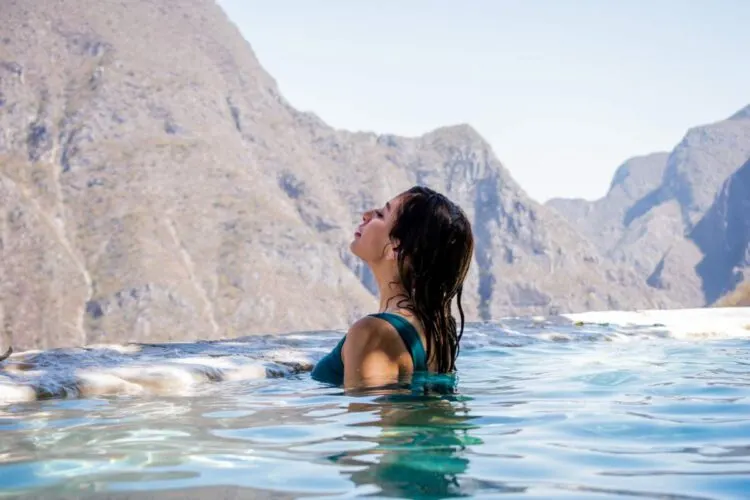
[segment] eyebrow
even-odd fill
[[[390,202],[386,202],[386,205],[385,206],[386,210],[390,211],[391,209],[391,207]]]

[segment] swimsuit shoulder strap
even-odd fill
[[[394,313],[385,313],[380,313],[370,314],[370,316],[382,319],[390,323],[396,330],[403,341],[412,358],[415,372],[427,370],[426,355],[425,350],[420,337],[415,327],[406,319],[402,316]]]

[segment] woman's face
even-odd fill
[[[384,260],[395,260],[395,253],[389,235],[395,221],[402,199],[402,194],[388,201],[383,207],[369,210],[363,214],[362,222],[357,229],[350,247],[353,253],[366,262],[373,263]]]

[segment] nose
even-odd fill
[[[364,212],[362,218],[363,221],[365,222],[369,221],[372,217],[372,210],[367,210],[369,211]]]

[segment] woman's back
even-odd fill
[[[402,315],[390,312],[383,312],[368,315],[367,317],[386,321],[395,332],[400,340],[400,345],[394,345],[390,351],[400,353],[399,358],[404,358],[403,354],[408,354],[410,367],[405,367],[402,361],[399,375],[427,371],[428,366],[426,353],[422,339],[418,331],[413,324]],[[344,384],[344,371],[343,348],[347,339],[345,335],[334,348],[334,349],[317,363],[312,373],[313,380],[338,385]],[[394,337],[385,340],[393,343]]]

